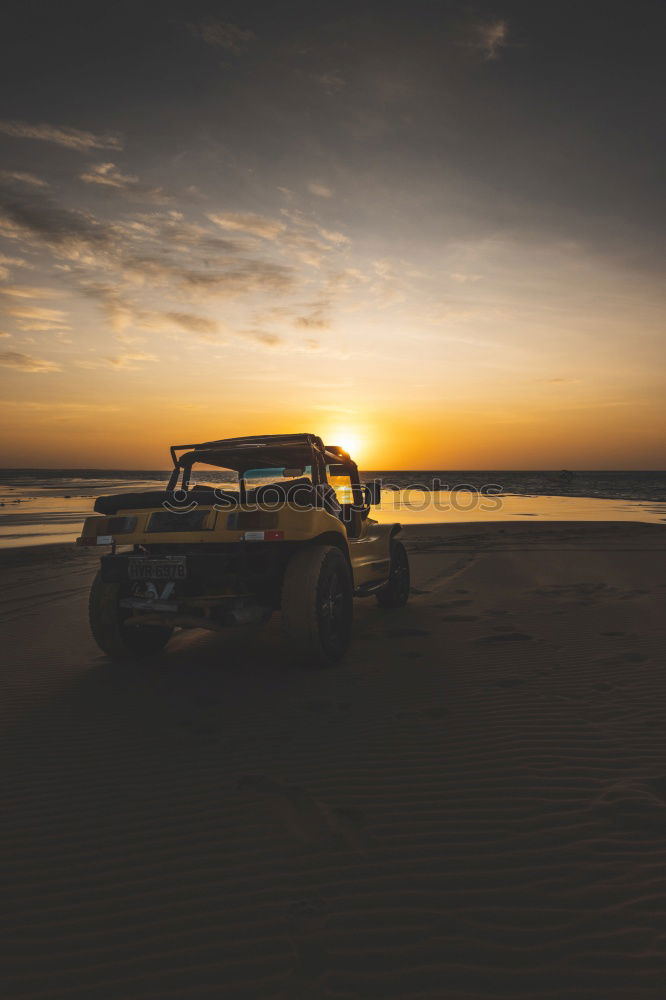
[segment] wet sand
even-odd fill
[[[666,979],[666,771],[664,650],[666,645],[666,532],[656,524],[526,523],[411,526],[404,532],[412,560],[414,593],[408,608],[387,614],[372,601],[357,601],[354,646],[340,669],[306,673],[292,666],[280,647],[278,617],[260,634],[181,632],[150,665],[114,667],[98,652],[87,630],[85,601],[98,554],[57,545],[0,552],[5,663],[2,674],[4,820],[1,852],[8,867],[3,934],[10,997],[213,997],[491,1000],[496,997],[661,999]]]

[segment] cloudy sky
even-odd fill
[[[356,449],[367,468],[663,468],[666,464],[664,292],[664,47],[666,8],[661,2],[392,2],[320,3],[37,2],[8,0],[0,40],[0,405],[9,428],[0,464],[163,468],[170,443],[238,434],[309,430]]]

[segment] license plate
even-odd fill
[[[138,580],[175,580],[186,579],[187,573],[186,556],[167,559],[152,559],[130,558],[128,570],[129,579]]]

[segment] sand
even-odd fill
[[[296,670],[280,650],[278,618],[259,635],[181,632],[160,658],[145,666],[113,666],[97,651],[86,629],[86,594],[96,555],[57,545],[2,553],[3,690],[4,860],[8,865],[3,929],[9,997],[165,997],[356,998],[600,998],[662,998],[666,993],[666,805],[665,676],[666,532],[652,525],[521,523],[412,527],[405,533],[412,560],[414,595],[407,609],[386,613],[372,601],[358,602],[354,645],[342,668],[319,673]]]

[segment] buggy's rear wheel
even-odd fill
[[[353,617],[353,589],[350,568],[342,552],[333,546],[308,546],[294,554],[286,568],[282,591],[282,624],[290,649],[298,661],[309,666],[324,666],[333,664],[342,658],[350,643]]]
[[[396,608],[404,606],[407,602],[410,591],[410,572],[408,556],[405,547],[400,541],[393,539],[391,543],[391,560],[389,580],[376,594],[376,599],[380,606],[387,608]]]
[[[119,605],[121,594],[121,584],[104,582],[99,571],[92,584],[89,600],[89,618],[91,630],[96,643],[105,654],[114,660],[132,659],[150,656],[161,651],[168,641],[173,631],[171,627],[156,625],[125,625],[124,620],[128,615]]]

